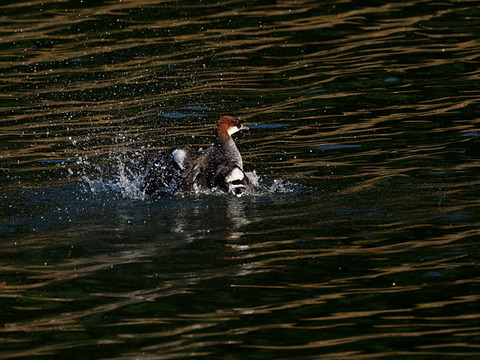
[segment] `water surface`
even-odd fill
[[[246,359],[477,359],[479,352],[479,281],[480,189],[479,102],[480,11],[475,1],[392,1],[388,2],[312,1],[35,1],[2,2],[0,36],[0,180],[0,359],[168,359],[175,358]],[[236,139],[248,171],[260,177],[257,193],[238,198],[215,193],[194,194],[171,199],[152,200],[138,190],[145,169],[156,150],[182,143],[204,148],[212,143],[215,119],[225,114],[239,116],[252,129]]]

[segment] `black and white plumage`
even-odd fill
[[[239,120],[230,116],[222,116],[217,123],[217,137],[215,143],[210,147],[199,153],[187,146],[170,149],[162,150],[153,161],[150,166],[144,181],[143,188],[145,194],[157,197],[208,189],[216,189],[239,196],[246,192],[252,192],[254,187],[244,171],[242,158],[232,137],[235,132],[249,128],[240,124]]]

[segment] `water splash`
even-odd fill
[[[138,153],[135,157],[130,154],[113,154],[105,161],[103,165],[97,164],[93,164],[87,159],[81,159],[78,163],[83,165],[81,180],[86,184],[87,191],[97,194],[97,193],[112,192],[120,195],[125,198],[131,199],[142,200],[147,198],[142,189],[142,185],[144,177],[144,171],[142,171],[138,159]]]
[[[266,188],[266,192],[269,194],[282,193],[291,193],[297,191],[301,188],[301,186],[295,183],[286,180],[276,179],[271,182],[270,182]]]
[[[147,167],[144,155],[135,154],[113,154],[99,164],[93,164],[89,159],[82,159],[76,162],[84,167],[81,171],[81,180],[86,186],[86,191],[96,194],[111,192],[124,198],[136,200],[146,200],[150,198],[143,192],[142,185],[144,180]],[[245,194],[242,196],[258,196],[269,195],[277,193],[290,193],[298,190],[301,186],[290,181],[275,179],[274,181],[262,179],[255,170],[245,173],[255,188],[254,194]],[[211,195],[228,196],[223,192],[212,190],[196,189],[193,193],[188,195],[200,196]]]

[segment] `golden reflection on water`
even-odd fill
[[[118,346],[134,341],[135,346],[108,358],[127,359],[140,356],[149,359],[209,355],[221,348],[275,350],[285,358],[294,354],[321,354],[325,358],[376,359],[394,356],[464,356],[479,349],[472,340],[480,331],[471,312],[480,297],[472,292],[478,281],[459,274],[475,265],[472,243],[479,234],[477,190],[480,182],[473,174],[480,164],[477,154],[478,109],[478,35],[466,16],[474,2],[454,2],[446,6],[422,0],[363,7],[340,1],[325,5],[310,1],[288,1],[250,5],[230,1],[192,5],[176,1],[113,1],[90,7],[63,7],[70,3],[46,0],[0,6],[4,12],[19,7],[14,17],[3,16],[1,74],[0,169],[21,179],[6,189],[20,191],[27,185],[43,188],[78,182],[86,162],[126,154],[142,152],[145,164],[154,150],[180,143],[207,146],[213,139],[215,117],[221,114],[239,115],[248,124],[262,124],[237,140],[249,170],[256,170],[266,181],[289,179],[298,185],[308,181],[312,199],[298,207],[293,198],[278,206],[271,194],[226,202],[219,211],[217,203],[161,213],[146,218],[145,225],[131,230],[134,214],[69,229],[64,223],[50,231],[28,233],[28,221],[14,245],[10,237],[23,210],[9,194],[2,197],[12,206],[1,214],[15,219],[1,228],[7,238],[2,245],[3,256],[12,256],[0,269],[7,276],[0,284],[0,299],[17,302],[7,308],[21,317],[1,324],[2,342],[25,342],[27,349],[5,352],[0,358],[47,356],[78,348]],[[31,344],[19,334],[88,333],[91,323],[112,332],[90,339]],[[96,252],[38,263],[44,251],[71,246],[72,241]],[[94,231],[116,235],[115,244],[82,243]],[[144,240],[146,225],[167,222],[152,242]],[[393,345],[369,354],[362,345],[384,341]],[[206,255],[212,262],[202,268],[200,250],[201,246],[213,246]],[[43,203],[56,203],[48,194],[33,200],[41,211]],[[122,204],[106,201],[99,214]],[[368,331],[355,331],[366,319],[372,322]],[[265,335],[277,331],[287,342],[283,343]],[[441,344],[427,342],[434,337],[446,341]],[[54,174],[71,170],[72,177]],[[50,169],[47,178],[34,177]],[[187,108],[203,105],[204,111]],[[399,344],[415,343],[402,350]],[[50,160],[72,160],[59,164]],[[34,178],[22,181],[23,174]]]

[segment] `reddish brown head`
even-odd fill
[[[237,132],[237,131],[249,129],[247,127],[242,125],[240,122],[240,120],[231,116],[223,116],[218,120],[217,125],[217,134],[219,137],[230,136]]]

